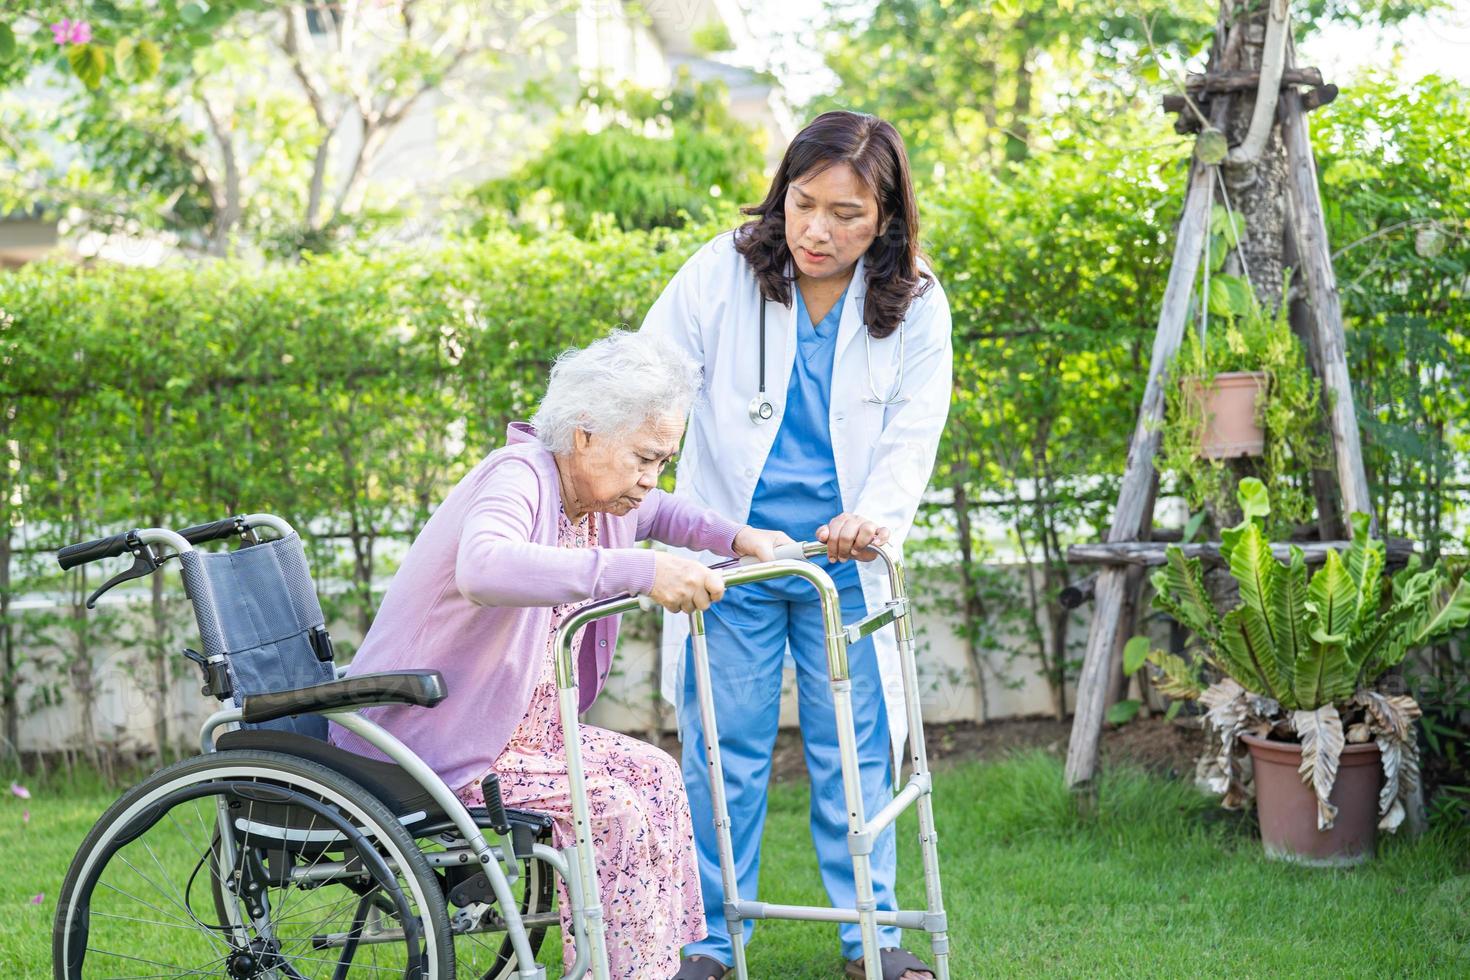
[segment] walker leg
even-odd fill
[[[848,807],[849,839],[852,855],[856,902],[862,938],[864,967],[867,980],[882,980],[876,917],[876,905],[870,865],[871,838],[866,834],[860,767],[856,747],[856,738],[851,701],[851,680],[847,677],[832,679],[830,683],[833,698],[845,799]],[[846,665],[845,640],[839,639],[844,648],[841,663]]]
[[[928,790],[917,799],[921,852],[924,872],[927,909],[933,919],[942,926],[930,932],[931,950],[934,956],[936,980],[949,980],[948,943],[941,889],[937,845],[937,834],[932,807],[932,779]],[[897,621],[897,635],[910,736],[910,757],[914,774],[928,775],[927,755],[919,693],[910,619],[908,614]],[[903,587],[901,571],[896,577],[895,594]]]
[[[738,980],[748,980],[743,933],[743,919],[734,911],[740,899],[734,859],[719,743],[719,734],[712,691],[703,614],[697,610],[690,614],[690,638],[701,722],[703,729],[725,905],[727,926],[731,939],[734,967]]]
[[[590,815],[580,749],[580,726],[578,720],[578,690],[574,685],[559,687],[560,710],[568,767],[569,786],[572,806],[579,874],[585,905],[584,922],[589,943],[592,972],[595,980],[610,980],[610,969],[606,944],[605,925],[596,871],[596,862],[590,830]]]

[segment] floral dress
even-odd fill
[[[669,977],[678,970],[681,947],[704,937],[706,932],[689,807],[678,764],[659,748],[632,737],[588,725],[581,725],[581,748],[612,977],[628,980]],[[497,776],[505,805],[545,813],[554,819],[553,839],[558,848],[575,843],[567,769],[554,666],[556,629],[585,601],[554,606],[539,678],[529,708],[492,769]],[[588,515],[574,527],[563,512],[558,521],[559,547],[598,547],[597,523]],[[574,958],[574,940],[565,885],[559,882],[564,964],[569,970]],[[460,798],[469,806],[484,805],[480,778],[460,789]],[[583,633],[573,639],[573,650],[580,649]]]

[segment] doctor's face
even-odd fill
[[[786,242],[800,273],[807,278],[822,279],[848,275],[859,258],[866,252],[878,233],[879,208],[875,198],[848,163],[836,163],[820,171],[792,180],[788,186],[784,205]]]

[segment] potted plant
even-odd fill
[[[1321,465],[1327,453],[1321,423],[1321,385],[1308,369],[1303,348],[1288,323],[1288,272],[1276,310],[1265,310],[1246,278],[1223,273],[1210,275],[1202,305],[1208,312],[1208,329],[1188,331],[1169,373],[1178,382],[1166,387],[1166,423],[1162,435],[1161,466],[1177,476],[1182,494],[1193,512],[1207,506],[1219,513],[1226,512],[1233,496],[1232,459],[1254,456],[1253,474],[1278,490],[1275,517],[1281,527],[1308,519],[1312,509],[1310,495],[1290,482],[1288,476]],[[1216,207],[1205,262],[1218,272],[1229,249],[1238,243],[1239,219]]]
[[[1441,567],[1421,568],[1417,557],[1391,578],[1384,577],[1384,543],[1370,536],[1368,515],[1352,514],[1353,537],[1345,554],[1329,548],[1323,566],[1310,576],[1302,550],[1291,544],[1280,559],[1263,531],[1271,505],[1264,484],[1252,477],[1240,482],[1239,501],[1245,520],[1222,534],[1221,557],[1239,588],[1238,604],[1219,611],[1206,590],[1202,562],[1171,545],[1164,566],[1152,576],[1155,606],[1171,615],[1198,640],[1192,661],[1157,650],[1147,655],[1162,693],[1200,701],[1213,746],[1201,763],[1201,777],[1233,807],[1256,795],[1264,846],[1269,855],[1312,863],[1353,864],[1372,855],[1376,828],[1394,831],[1404,817],[1404,802],[1419,779],[1414,724],[1421,711],[1410,695],[1379,690],[1376,682],[1410,652],[1470,622],[1470,583],[1455,581]]]

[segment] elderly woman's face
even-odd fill
[[[611,434],[591,434],[579,429],[574,436],[574,448],[567,463],[574,496],[584,510],[622,515],[636,508],[656,485],[661,471],[677,450],[684,430],[684,417],[671,415],[648,421],[631,433]]]
[[[799,272],[810,278],[819,279],[846,274],[871,245],[878,233],[879,208],[876,199],[848,163],[836,163],[816,173],[793,180],[788,186],[784,204],[786,241]]]

